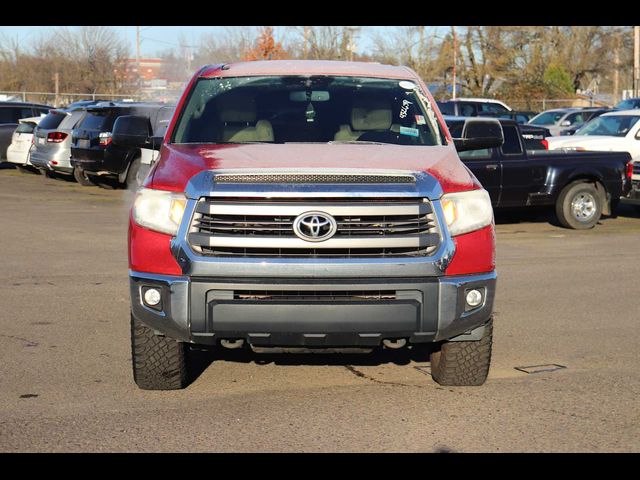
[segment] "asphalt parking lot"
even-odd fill
[[[640,214],[625,206],[618,218],[605,218],[591,231],[573,231],[554,226],[541,215],[499,218],[497,259],[498,279],[492,369],[484,387],[441,387],[431,380],[427,358],[405,350],[364,355],[261,355],[236,351],[200,356],[202,373],[185,391],[141,392],[131,380],[126,226],[130,194],[122,190],[106,190],[0,168],[0,452],[82,451],[243,451],[534,452],[543,451],[618,452],[640,450],[640,338],[638,296],[640,253]],[[526,373],[515,368],[537,366],[541,373]]]

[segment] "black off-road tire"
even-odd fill
[[[96,185],[82,169],[78,167],[75,167],[73,171],[73,175],[75,179],[80,185],[87,186],[94,186]]]
[[[135,157],[132,161],[128,171],[126,181],[126,185],[127,189],[132,190],[136,190],[141,187],[148,174],[150,170],[150,166],[146,164],[142,164],[140,157]]]
[[[558,220],[563,227],[581,230],[593,228],[601,218],[602,212],[602,200],[601,196],[593,183],[581,181],[567,185],[561,192],[556,203],[556,213]],[[588,199],[588,203],[594,204],[591,216],[581,218],[575,213],[574,206],[574,202],[580,202],[581,200]]]
[[[134,380],[138,387],[145,390],[174,390],[184,388],[188,383],[187,362],[187,348],[184,343],[178,342],[168,337],[155,335],[152,329],[146,326],[137,320],[131,315],[131,324],[132,363]]]
[[[493,322],[492,318],[486,325],[483,337],[478,341],[466,341],[444,342],[439,350],[430,353],[432,379],[439,384],[445,386],[478,386],[485,383],[489,370],[491,358]]]

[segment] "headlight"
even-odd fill
[[[490,198],[488,192],[483,189],[447,194],[442,197],[441,201],[444,217],[450,232],[451,236],[455,236],[477,230],[491,224],[493,220],[493,211]]]
[[[137,224],[152,230],[173,235],[176,235],[179,226],[183,215],[186,203],[186,198],[184,194],[143,188],[138,191],[133,207],[133,219]]]

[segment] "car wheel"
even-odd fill
[[[589,229],[594,227],[601,217],[602,213],[602,202],[601,197],[594,184],[585,182],[577,182],[566,186],[561,192],[556,203],[556,213],[560,224],[567,228],[576,229]]]
[[[132,363],[134,380],[138,387],[145,390],[172,390],[184,388],[187,384],[187,345],[165,336],[156,335],[152,329],[143,324],[131,314],[131,329]]]
[[[482,338],[477,341],[459,341],[442,343],[439,350],[430,353],[432,379],[441,385],[450,386],[478,386],[485,383],[490,365],[492,349],[492,337],[493,323],[491,318],[486,325]]]
[[[140,156],[132,161],[127,174],[126,184],[128,189],[135,190],[141,187],[144,181],[148,175],[150,170],[151,166],[146,164],[142,164]]]
[[[77,182],[82,185],[85,186],[94,186],[96,185],[83,170],[79,167],[75,167],[73,171],[73,175]]]

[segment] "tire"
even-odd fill
[[[81,168],[77,167],[75,167],[73,171],[73,175],[76,180],[80,185],[87,186],[95,186],[95,184]]]
[[[492,337],[493,323],[491,318],[486,325],[483,337],[478,341],[444,342],[439,350],[431,352],[430,358],[431,362],[431,372],[433,380],[442,386],[478,386],[485,383],[490,366],[492,347]]]
[[[187,384],[187,348],[185,344],[174,340],[168,337],[155,335],[152,329],[144,325],[131,315],[131,331],[132,363],[134,380],[138,387],[145,390],[174,390],[184,388]]]
[[[126,183],[127,189],[136,190],[141,187],[149,172],[151,167],[146,164],[142,164],[140,157],[136,157],[131,163],[127,174]]]
[[[558,220],[563,227],[581,230],[593,228],[600,219],[602,214],[602,200],[594,184],[585,182],[577,182],[566,186],[561,192],[556,203],[556,213]]]

